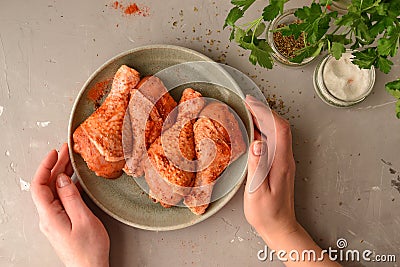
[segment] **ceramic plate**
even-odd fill
[[[226,195],[210,204],[205,214],[198,216],[191,213],[189,209],[181,207],[175,207],[166,209],[152,202],[144,191],[136,184],[135,179],[124,174],[118,179],[111,180],[96,176],[87,166],[79,154],[74,153],[72,149],[73,145],[72,135],[74,131],[95,109],[94,103],[88,100],[88,92],[94,85],[112,78],[119,67],[124,64],[139,71],[142,76],[154,74],[164,69],[181,63],[197,61],[212,61],[209,58],[195,51],[181,47],[166,45],[152,45],[137,48],[123,53],[113,58],[104,64],[92,74],[81,90],[72,109],[69,126],[69,151],[73,167],[80,182],[85,191],[98,206],[108,214],[118,220],[128,225],[147,230],[163,231],[184,228],[200,222],[210,217],[223,207],[236,193],[244,180],[247,168],[247,153],[229,166],[225,171],[234,177],[235,183]],[[193,84],[194,89],[199,89],[204,96],[214,98],[224,102],[234,109],[244,124],[248,140],[253,140],[253,130],[251,117],[240,98],[243,94],[238,87],[231,89],[238,94],[222,93],[225,89],[220,86],[206,83]],[[232,82],[232,78],[221,68],[220,76]],[[179,100],[180,87],[170,92],[172,96]],[[218,190],[218,182],[215,189]]]

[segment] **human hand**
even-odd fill
[[[70,178],[73,172],[68,153],[68,147],[65,143],[58,154],[56,150],[50,151],[37,170],[31,184],[31,189],[32,197],[38,212],[40,221],[39,223],[40,229],[48,239],[64,264],[69,267],[96,266],[96,267],[109,266],[109,255],[110,241],[106,230],[101,222],[90,210],[83,201],[77,188]]]
[[[268,246],[276,251],[282,251],[286,253],[282,259],[287,266],[314,266],[335,267],[341,265],[331,261],[300,224],[296,221],[294,206],[294,187],[295,165],[292,148],[292,137],[289,123],[274,112],[270,113],[269,109],[261,102],[250,96],[246,96],[246,102],[256,124],[255,141],[251,144],[248,162],[248,174],[244,197],[244,212],[247,220],[257,231],[268,245]],[[304,251],[315,251],[316,258],[310,260],[291,258],[287,255],[292,251],[297,251],[301,256]],[[269,173],[267,166],[272,156],[267,147],[267,139],[273,139],[276,144],[275,153]]]
[[[277,240],[297,230],[298,226],[295,215],[294,206],[294,187],[295,165],[292,149],[292,137],[289,123],[274,112],[272,118],[269,110],[264,104],[253,97],[247,95],[246,102],[255,122],[255,141],[251,143],[248,164],[248,171],[247,182],[244,197],[244,210],[247,221],[254,227],[270,246],[274,246],[274,240]],[[268,157],[267,138],[276,138],[276,146],[274,158],[269,174],[267,168]],[[250,185],[254,186],[254,180],[261,184],[254,192],[250,189]],[[275,123],[276,134],[272,129]],[[272,121],[267,121],[269,117]]]

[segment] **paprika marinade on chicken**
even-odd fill
[[[159,202],[163,207],[170,207],[181,201],[183,197],[189,193],[194,182],[196,168],[192,161],[195,157],[195,147],[193,131],[193,124],[198,114],[204,106],[205,102],[200,93],[189,88],[184,90],[178,109],[178,113],[176,122],[158,138],[150,147],[147,153],[148,158],[145,164],[145,177],[150,189],[150,196],[155,202]]]
[[[131,96],[126,119],[124,125],[124,144],[126,164],[123,170],[129,175],[135,177],[141,177],[144,173],[144,161],[147,150],[152,143],[160,136],[162,129],[168,129],[175,122],[176,112],[173,112],[177,104],[168,91],[160,79],[154,76],[147,76],[141,80],[137,87],[138,89],[131,92]]]
[[[140,74],[135,70],[124,65],[122,65],[115,74],[110,92],[101,106],[80,125],[75,131],[73,135],[74,144],[73,148],[75,152],[80,154],[87,164],[89,168],[99,176],[107,178],[118,178],[122,173],[122,169],[125,164],[122,141],[122,127],[126,109],[129,101],[130,91],[134,89],[140,80]]]
[[[246,147],[240,127],[237,120],[231,112],[226,104],[219,102],[212,102],[205,107],[200,114],[199,118],[194,125],[194,135],[196,150],[196,156],[198,160],[197,172],[194,185],[189,195],[185,196],[184,203],[195,215],[200,215],[205,212],[211,201],[213,188],[218,178],[229,164],[235,160],[245,152]]]

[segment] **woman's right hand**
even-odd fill
[[[277,257],[288,266],[336,266],[340,266],[339,264],[330,260],[326,254],[322,253],[322,249],[316,244],[302,226],[296,221],[294,206],[294,189],[295,163],[292,148],[292,137],[289,122],[274,113],[272,121],[267,118],[271,118],[270,109],[253,97],[247,95],[246,102],[253,116],[256,128],[255,139],[251,144],[248,162],[248,176],[244,196],[244,212],[247,220],[258,232],[270,248],[276,251],[285,251],[283,258]],[[276,147],[273,161],[269,173],[267,168],[268,156],[267,138],[272,138],[271,134],[275,134]],[[296,251],[301,255],[308,251],[315,251],[315,259],[301,258],[293,260],[288,256],[292,251]],[[274,124],[276,132],[272,129]]]
[[[244,210],[246,218],[251,225],[264,237],[269,245],[273,245],[273,241],[297,230],[298,226],[295,215],[294,206],[294,187],[295,165],[292,148],[292,137],[289,122],[273,112],[273,118],[275,122],[276,138],[276,147],[274,159],[269,174],[256,169],[261,168],[267,168],[261,164],[267,162],[267,145],[266,137],[267,127],[273,127],[273,125],[259,125],[264,122],[259,118],[266,118],[271,115],[269,110],[264,104],[253,97],[247,96],[246,101],[256,123],[255,128],[255,141],[251,144],[248,162],[248,178],[244,198]],[[251,180],[264,181],[255,192],[250,193],[249,187],[251,183]],[[262,175],[267,177],[255,177]]]

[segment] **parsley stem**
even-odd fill
[[[361,12],[364,12],[372,8],[374,8],[380,5],[379,4],[380,1],[375,1],[374,4],[366,8],[362,9]],[[362,3],[361,4],[360,8],[361,10]]]
[[[258,25],[263,18],[261,15],[259,18],[255,19],[255,20],[241,25],[241,27],[244,27],[249,26],[249,28],[253,28],[255,24],[256,26],[256,24]]]
[[[256,22],[254,30],[253,30],[251,43],[253,43],[255,35],[255,33],[257,29],[263,18],[262,16],[256,20]]]

